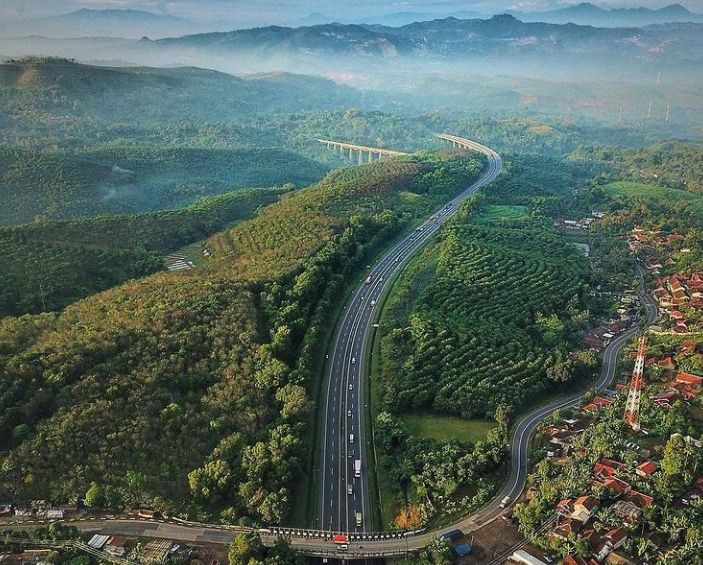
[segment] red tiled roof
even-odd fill
[[[619,495],[626,494],[631,490],[631,486],[626,482],[622,480],[615,477],[607,477],[603,483],[604,488]]]
[[[640,464],[637,468],[637,470],[646,475],[652,475],[658,469],[658,465],[654,461],[648,460]]]
[[[632,503],[640,508],[652,506],[653,502],[653,498],[652,497],[636,491],[631,491],[626,495],[625,500]]]
[[[671,367],[675,366],[673,359],[669,356],[666,357],[658,361],[658,365],[661,367]]]
[[[676,382],[685,384],[696,385],[700,385],[703,381],[703,377],[698,376],[693,374],[684,372],[681,372],[676,375]]]
[[[604,397],[598,396],[596,396],[593,400],[592,402],[597,405],[600,406],[609,406],[613,404],[613,400]]]
[[[577,499],[574,504],[576,506],[582,506],[589,512],[598,506],[598,502],[593,496],[587,495],[586,496],[582,496]]]
[[[603,537],[611,541],[614,546],[623,540],[627,538],[627,531],[622,527],[618,527],[612,529],[606,533]]]
[[[615,473],[615,469],[608,465],[603,464],[599,462],[593,466],[593,473],[600,476],[605,477],[611,476]]]

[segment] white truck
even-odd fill
[[[354,463],[354,475],[357,479],[361,477],[361,461],[360,459],[356,459]]]

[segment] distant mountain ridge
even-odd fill
[[[175,16],[134,9],[99,9],[84,8],[55,16],[19,21],[0,22],[0,33],[6,36],[33,35],[43,35],[49,37],[112,37],[137,38],[146,35],[153,37],[162,37],[186,34],[209,30],[222,29],[222,23],[218,26],[212,23],[193,21]]]
[[[56,20],[66,20],[73,21],[77,20],[96,21],[106,21],[110,20],[118,22],[136,21],[159,22],[185,22],[185,19],[169,15],[164,15],[142,10],[130,9],[97,9],[84,8],[66,13],[55,17]]]
[[[602,8],[588,2],[578,4],[554,10],[539,12],[529,12],[511,11],[510,13],[522,21],[527,22],[541,22],[559,24],[571,23],[599,27],[640,27],[654,24],[675,23],[703,23],[703,14],[694,13],[678,3],[655,9],[643,7],[629,8]]]
[[[557,24],[538,22],[523,22],[511,15],[503,14],[485,20],[449,18],[413,23],[398,27],[334,23],[295,28],[273,26],[228,32],[199,34],[155,41],[155,48],[174,48],[195,49],[223,55],[246,54],[263,56],[310,57],[345,55],[390,58],[405,56],[421,56],[455,58],[471,55],[491,55],[547,54],[558,56],[592,56],[636,59],[651,58],[691,58],[691,54],[703,55],[703,26],[698,29],[699,24],[669,24],[644,28],[600,28],[570,24]]]

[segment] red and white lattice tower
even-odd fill
[[[645,362],[646,340],[644,336],[640,336],[638,343],[638,349],[634,367],[628,391],[624,415],[624,421],[636,431],[640,431],[639,417],[641,394],[641,390],[643,386],[643,373]]]

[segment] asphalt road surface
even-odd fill
[[[453,138],[454,143],[485,154],[488,159],[488,167],[477,181],[435,213],[413,232],[409,234],[375,264],[369,267],[346,305],[329,353],[324,386],[324,414],[319,463],[320,490],[317,528],[328,531],[360,533],[370,530],[370,510],[368,475],[373,469],[373,463],[368,454],[372,453],[364,419],[364,377],[366,373],[366,346],[372,334],[379,307],[380,297],[391,285],[394,277],[404,265],[438,230],[443,223],[457,211],[461,202],[498,176],[503,168],[500,156],[489,148],[461,138]],[[360,473],[354,468],[360,466]]]
[[[353,294],[337,331],[327,373],[324,442],[322,457],[323,466],[320,514],[321,526],[316,530],[300,530],[285,528],[259,529],[264,543],[272,543],[279,535],[288,538],[292,546],[310,555],[356,558],[397,555],[419,549],[444,532],[459,528],[467,534],[492,522],[504,511],[499,502],[506,496],[510,496],[510,507],[519,496],[525,485],[529,440],[540,421],[548,417],[556,410],[578,404],[584,394],[579,393],[538,408],[517,423],[511,438],[511,469],[505,487],[488,505],[458,522],[442,529],[415,535],[368,534],[366,513],[369,504],[367,492],[365,451],[359,449],[361,438],[365,437],[359,398],[363,399],[362,381],[364,357],[362,353],[372,329],[377,306],[377,298],[404,262],[428,240],[445,220],[455,212],[459,202],[499,175],[502,165],[499,155],[484,147],[490,164],[483,177],[402,241],[369,270],[371,281],[366,285],[363,281]],[[84,518],[62,520],[83,530],[125,535],[164,538],[189,542],[229,543],[236,531],[249,531],[249,528],[158,520]],[[616,369],[618,355],[627,342],[638,333],[639,327],[633,327],[613,340],[605,350],[601,371],[595,385],[599,391],[611,385]],[[647,323],[654,322],[658,310],[643,288],[642,271],[638,266],[640,278],[638,292],[644,308]],[[330,532],[349,531],[350,539],[348,550],[341,553],[330,540]],[[2,519],[0,527],[34,528],[39,521],[23,525]],[[359,457],[362,462],[361,478],[354,479],[353,461]],[[355,527],[355,511],[362,511],[362,526]],[[352,484],[353,492],[347,495],[347,484]],[[354,449],[352,458],[347,456],[346,449]],[[355,434],[351,442],[348,434]]]

